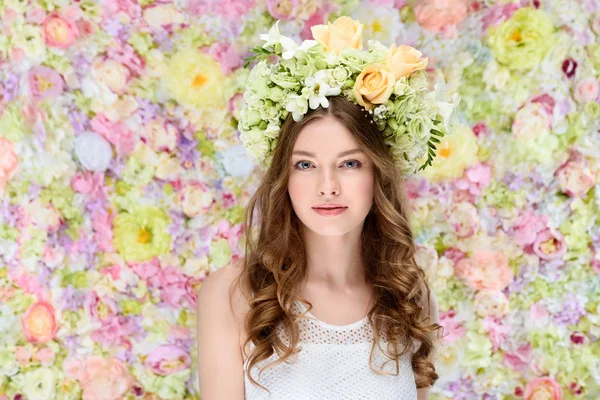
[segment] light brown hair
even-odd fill
[[[361,237],[361,255],[368,284],[372,285],[374,294],[373,305],[368,314],[375,337],[371,352],[371,359],[382,333],[393,348],[390,360],[395,362],[397,372],[400,358],[412,349],[401,343],[421,342],[420,346],[411,359],[417,388],[431,387],[438,378],[434,365],[428,358],[435,353],[436,338],[435,331],[443,327],[429,320],[420,304],[429,300],[430,289],[425,279],[425,273],[415,262],[415,248],[409,220],[407,199],[404,190],[404,178],[395,163],[383,135],[364,108],[341,97],[328,97],[329,107],[309,111],[300,122],[295,122],[289,114],[282,126],[271,164],[247,206],[244,224],[246,235],[246,251],[239,280],[246,282],[253,295],[249,302],[250,307],[245,320],[245,326],[248,336],[243,349],[252,341],[255,347],[248,357],[247,375],[251,382],[263,388],[250,374],[251,368],[276,352],[281,357],[260,370],[281,363],[297,352],[296,345],[299,339],[299,330],[291,308],[296,299],[312,306],[308,301],[298,296],[298,285],[306,274],[306,257],[300,229],[301,223],[293,210],[287,187],[293,146],[302,129],[310,122],[328,115],[335,117],[348,129],[374,165],[374,204],[365,220]],[[276,335],[276,329],[281,323],[292,343],[288,346]]]

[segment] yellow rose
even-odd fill
[[[386,65],[390,71],[394,74],[395,79],[398,79],[402,77],[407,76],[413,72],[423,69],[428,65],[428,58],[421,59],[422,53],[410,46],[402,45],[397,48],[395,42],[389,49],[386,60]]]
[[[343,50],[347,48],[354,48],[359,50],[363,50],[362,36],[364,26],[360,23],[351,19],[350,17],[343,16],[339,17],[332,25],[329,21],[327,25],[316,25],[311,27],[311,31],[314,39],[321,43],[325,48],[338,54]]]
[[[366,110],[370,110],[374,108],[374,104],[381,104],[388,100],[393,90],[395,79],[393,74],[382,64],[372,64],[366,66],[357,78],[353,90],[357,103],[363,106]]]

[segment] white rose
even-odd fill
[[[491,316],[502,317],[507,313],[509,305],[508,300],[502,292],[491,290],[481,290],[476,293],[474,301],[474,309],[477,315],[481,317]]]
[[[161,5],[149,8],[144,11],[143,16],[144,20],[148,23],[149,26],[156,29],[166,25],[179,24],[184,23],[184,15],[177,11],[174,5],[170,4],[168,5]]]
[[[158,152],[161,151],[171,151],[175,150],[177,143],[177,128],[171,124],[168,124],[163,118],[157,117],[147,123],[142,134],[142,138],[145,139],[152,149]]]
[[[225,170],[228,174],[236,177],[247,178],[253,169],[255,164],[252,161],[247,155],[245,148],[241,145],[236,145],[229,148],[223,155],[223,163]]]
[[[197,185],[192,185],[190,184],[185,187],[181,193],[181,204],[183,212],[189,217],[194,217],[200,214],[204,214],[208,211],[214,200],[214,196],[213,191],[208,188],[201,187]]]
[[[538,103],[528,103],[517,112],[514,118],[512,126],[512,131],[515,137],[519,140],[526,140],[538,138],[540,136],[549,133],[550,125],[550,117],[542,104]]]
[[[23,385],[23,392],[28,400],[45,400],[55,398],[56,392],[57,377],[55,372],[51,368],[45,367],[41,367],[26,373],[25,380],[28,384]]]
[[[436,371],[440,377],[436,384],[442,385],[446,383],[452,382],[461,378],[460,368],[465,351],[465,343],[464,339],[458,339],[451,343],[445,344],[439,347],[436,355],[435,364]]]
[[[468,237],[473,235],[477,230],[479,226],[479,218],[477,208],[468,202],[461,202],[450,207],[446,213],[446,217],[448,220],[449,224],[453,229],[458,237]]]
[[[24,207],[26,213],[30,216],[33,223],[36,226],[48,232],[55,232],[60,227],[61,219],[60,213],[56,210],[52,204],[44,204],[41,200],[37,199],[27,203]]]
[[[181,167],[179,161],[175,158],[171,157],[166,153],[160,153],[158,162],[156,167],[155,176],[162,180],[171,180],[175,178],[180,175],[181,171]]]
[[[98,134],[91,132],[85,132],[77,136],[75,144],[75,154],[84,168],[90,171],[103,172],[107,169],[112,158],[112,149],[108,141]]]
[[[96,59],[93,64],[93,67],[96,77],[109,88],[112,92],[119,94],[123,93],[128,83],[130,76],[130,72],[128,68],[116,61],[111,59],[104,60]]]

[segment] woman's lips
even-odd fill
[[[325,216],[335,216],[340,214],[347,210],[347,207],[340,207],[338,208],[313,208],[314,211],[320,215]]]

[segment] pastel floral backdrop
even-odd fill
[[[194,369],[196,292],[207,274],[242,256],[244,238],[241,226],[243,208],[260,177],[240,143],[237,128],[246,71],[242,60],[278,18],[281,33],[298,40],[310,38],[310,27],[346,14],[365,24],[364,38],[415,46],[429,58],[429,76],[446,78],[448,95],[460,94],[459,125],[438,147],[436,162],[408,184],[419,259],[439,300],[442,324],[447,332],[437,365],[439,376],[431,399],[600,399],[600,81],[600,3],[596,0],[537,0],[518,2],[455,0],[276,1],[232,0],[80,0],[0,0],[0,399],[198,399],[197,377]]]

